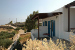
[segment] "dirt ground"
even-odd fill
[[[22,44],[26,42],[28,38],[28,41],[31,37],[31,33],[26,33],[28,34],[21,34],[19,40],[20,38],[20,43]]]

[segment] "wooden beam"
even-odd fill
[[[33,19],[38,18],[38,16],[35,17],[31,20],[35,20]]]
[[[70,33],[70,7],[68,7],[68,30]]]
[[[75,6],[75,1],[71,3],[66,5],[65,7],[67,8],[73,6]]]
[[[39,38],[39,15],[38,17],[38,40]]]

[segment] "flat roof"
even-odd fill
[[[49,17],[55,16],[63,13],[61,12],[54,12],[50,13],[39,13],[34,15],[31,19],[33,20],[34,19],[38,19],[38,15],[39,17],[39,19],[43,19]]]

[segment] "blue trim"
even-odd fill
[[[44,27],[44,23],[43,21],[43,25]]]
[[[48,33],[49,35],[48,36],[50,37],[50,21],[48,21]]]
[[[55,36],[55,21],[53,21],[53,36]]]
[[[51,20],[51,38],[52,36],[52,21],[54,20]]]
[[[53,20],[51,20],[51,37],[55,36],[55,21]],[[53,23],[53,36],[52,33],[52,21]]]
[[[47,26],[47,21],[45,21],[45,26]]]

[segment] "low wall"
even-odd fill
[[[47,35],[43,35],[44,33],[48,33],[48,27],[46,26],[39,26],[39,37],[49,37]],[[31,35],[32,39],[34,35],[34,39],[37,38],[38,38],[38,29],[32,29],[31,31]]]
[[[32,40],[35,40],[35,38],[31,32],[31,36]]]
[[[17,40],[19,39],[20,34],[17,35],[18,37],[16,37],[16,39],[15,40],[13,40],[14,42],[8,48],[7,50],[13,50],[14,47],[15,47],[16,44],[17,44]],[[16,35],[15,36],[16,36]]]
[[[48,26],[40,26],[39,28],[40,32],[39,30],[39,36],[42,37],[49,37],[47,35],[43,35],[44,33],[48,33]]]
[[[71,40],[69,39],[71,34],[72,35],[75,35],[74,33],[70,32],[64,32],[63,35],[60,36],[61,38],[69,41]]]
[[[17,43],[17,41],[13,41],[15,42],[13,43],[9,46],[7,50],[12,50]]]
[[[35,36],[34,37],[34,38],[38,38],[38,29],[32,29],[31,31],[31,35]]]
[[[47,35],[43,35],[44,33],[48,33],[48,27],[46,26],[40,26],[39,29],[39,36],[42,37],[49,37]],[[75,35],[74,33],[70,32],[61,32],[60,34],[60,38],[70,41],[69,37],[70,39],[70,35]],[[38,38],[38,29],[33,29],[31,31],[31,35],[33,41],[35,38]],[[58,37],[59,37],[59,36],[58,35]]]

